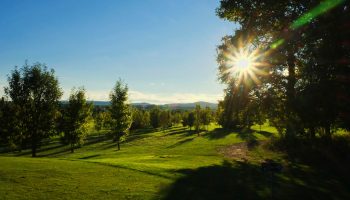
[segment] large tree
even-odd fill
[[[19,108],[20,116],[19,120],[23,131],[24,137],[30,142],[32,151],[32,157],[36,156],[37,149],[43,139],[47,138],[55,133],[55,121],[58,115],[58,102],[62,94],[58,81],[54,74],[54,69],[48,70],[44,64],[36,63],[32,66],[25,64],[22,68],[13,70],[11,74],[8,78],[9,86],[5,90],[6,95],[10,98],[14,105]]]
[[[92,108],[92,104],[87,102],[85,94],[85,90],[82,88],[75,90],[73,89],[71,93],[69,98],[69,102],[67,107],[62,114],[63,121],[63,125],[64,139],[70,144],[71,148],[71,152],[73,153],[76,146],[83,144],[83,141],[86,136],[88,129],[88,122],[91,115]]]
[[[345,119],[349,116],[348,112],[344,112],[344,118],[339,117],[341,113],[338,105],[342,105],[343,111],[349,101],[339,101],[339,96],[349,97],[349,93],[345,89],[349,75],[349,62],[343,62],[349,54],[349,48],[345,41],[349,31],[343,31],[344,24],[349,20],[349,2],[341,0],[328,0],[321,2],[316,0],[304,1],[285,0],[281,1],[261,0],[249,0],[245,1],[233,0],[222,0],[217,12],[219,17],[237,23],[239,27],[234,36],[228,36],[223,39],[223,44],[218,47],[219,77],[223,83],[230,84],[233,80],[236,84],[236,88],[240,87],[237,80],[229,74],[229,67],[225,65],[231,46],[238,46],[243,43],[251,49],[259,49],[261,56],[258,61],[264,60],[268,65],[259,68],[263,73],[257,75],[261,82],[257,84],[243,84],[250,99],[264,98],[265,102],[263,107],[268,108],[267,112],[271,122],[286,136],[293,136],[304,133],[305,128],[309,128],[311,133],[317,127],[323,128],[329,136],[331,125],[335,123],[336,119]]]
[[[130,105],[128,102],[128,87],[120,80],[118,81],[117,81],[115,86],[110,94],[110,98],[111,104],[109,110],[111,114],[112,124],[112,130],[115,136],[115,139],[117,143],[117,147],[119,151],[120,149],[120,141],[127,135],[132,122],[132,115]]]

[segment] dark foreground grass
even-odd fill
[[[110,139],[102,134],[94,134],[90,136],[83,147],[77,150],[73,154],[69,152],[69,147],[61,145],[58,139],[53,140],[42,147],[38,154],[39,158],[30,158],[30,150],[25,150],[20,153],[0,153],[0,199],[350,199],[350,185],[347,173],[340,173],[336,165],[329,165],[317,164],[300,159],[293,158],[286,152],[276,152],[265,149],[260,144],[276,132],[273,128],[266,126],[261,129],[254,127],[257,131],[225,131],[213,125],[208,132],[204,132],[198,137],[194,132],[182,127],[174,127],[165,131],[143,130],[132,133],[126,142],[122,144],[120,151],[116,151],[116,146]],[[283,165],[283,170],[278,173],[262,171],[260,165],[264,159],[274,159]],[[338,165],[346,166],[338,162]]]

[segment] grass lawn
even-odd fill
[[[120,151],[116,151],[116,146],[110,139],[95,133],[89,136],[84,146],[71,153],[68,146],[61,145],[58,139],[54,139],[43,146],[38,153],[38,158],[32,158],[29,149],[18,153],[0,153],[0,199],[236,199],[332,199],[350,199],[350,186],[348,176],[342,172],[342,176],[331,168],[327,169],[297,160],[293,160],[284,153],[268,151],[260,145],[247,146],[244,142],[256,144],[256,141],[263,141],[275,134],[276,130],[268,126],[263,126],[261,130],[259,126],[253,127],[253,132],[225,131],[212,124],[207,132],[202,132],[199,137],[194,133],[180,126],[164,131],[142,130],[132,133],[122,145]],[[267,158],[276,160],[283,165],[283,170],[279,173],[265,172],[261,170],[260,163]]]

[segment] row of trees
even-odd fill
[[[313,138],[318,134],[330,138],[332,132],[338,128],[350,129],[350,92],[349,88],[350,82],[350,46],[348,42],[349,30],[345,28],[350,20],[349,1],[291,1],[249,0],[244,2],[236,0],[221,0],[220,6],[217,10],[217,14],[220,18],[237,23],[239,27],[233,36],[225,36],[222,43],[218,48],[219,78],[221,82],[227,84],[224,100],[219,103],[220,118],[219,123],[228,128],[243,126],[249,126],[255,122],[262,123],[266,118],[276,127],[284,138],[306,137]],[[255,77],[246,76],[244,81],[240,81],[237,76],[230,75],[229,55],[235,47],[247,49],[251,52],[259,52],[255,62],[261,63],[254,72]],[[261,80],[254,82],[253,78]]]
[[[56,135],[63,133],[62,142],[70,144],[72,153],[77,145],[82,144],[86,135],[88,130],[87,126],[92,113],[92,104],[87,102],[84,88],[73,89],[69,98],[68,104],[61,104],[59,100],[62,94],[58,81],[54,74],[54,70],[48,70],[45,65],[38,63],[31,66],[26,63],[21,69],[15,68],[8,78],[8,87],[5,88],[5,96],[0,99],[0,143],[8,146],[12,149],[20,150],[24,148],[30,147],[32,151],[32,156],[35,157],[38,149],[44,140]],[[119,143],[122,137],[126,135],[131,123],[131,110],[127,99],[128,87],[118,80],[110,95],[111,106],[107,110],[110,117],[109,126],[118,144],[118,149],[120,149]]]
[[[202,109],[198,104],[194,111],[172,111],[161,109],[158,107],[148,110],[132,107],[128,103],[128,87],[119,80],[110,94],[110,105],[104,109],[94,109],[92,103],[89,103],[86,98],[86,92],[84,88],[73,88],[69,97],[68,102],[59,102],[62,94],[58,81],[54,74],[54,70],[48,70],[46,66],[37,63],[32,66],[25,64],[21,69],[15,68],[8,78],[9,86],[5,88],[5,96],[0,99],[0,144],[4,144],[15,150],[19,150],[30,147],[32,151],[32,156],[35,157],[38,149],[43,141],[53,136],[61,135],[61,141],[65,144],[69,144],[72,153],[77,146],[79,146],[83,144],[89,130],[89,126],[92,119],[94,119],[95,128],[98,132],[102,129],[108,129],[112,134],[119,150],[121,141],[127,136],[129,129],[158,128],[164,130],[174,125],[181,124],[190,128],[194,127],[198,134],[202,127],[207,127],[214,118],[214,114],[209,107]]]
[[[194,126],[198,133],[200,128],[204,126],[207,130],[209,124],[214,121],[215,117],[214,118],[215,113],[208,107],[201,109],[200,105],[197,105],[195,110],[191,111],[187,111],[173,110],[173,111],[162,109],[155,107],[149,110],[144,109],[135,107],[131,108],[132,116],[132,121],[131,125],[130,130],[150,128],[160,128],[164,130],[175,125],[181,124],[185,127],[189,127],[191,130]],[[94,116],[95,124],[95,129],[99,132],[102,128],[106,129],[110,129],[110,124],[111,117],[108,111],[104,110],[98,110]]]

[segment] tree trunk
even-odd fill
[[[326,137],[329,141],[331,138],[331,131],[330,124],[327,123],[324,128],[325,128],[325,131]]]
[[[316,136],[314,135],[316,135],[315,131],[315,127],[313,126],[311,126],[310,129],[310,139],[313,140],[314,140]]]
[[[295,57],[292,50],[289,50],[287,61],[288,69],[288,74],[287,81],[288,79],[286,95],[287,97],[286,107],[287,115],[287,122],[286,133],[287,137],[294,136],[295,133],[293,115],[294,108],[295,94],[295,85],[296,81],[295,72]]]
[[[35,135],[34,134],[33,132],[32,134],[31,141],[32,145],[31,143],[32,149],[32,157],[36,157],[37,145],[37,140]]]
[[[75,144],[71,143],[71,153],[74,153],[74,145]]]
[[[118,131],[117,135],[117,139],[116,137],[117,143],[117,149],[119,152],[120,148],[120,134]]]
[[[36,157],[36,153],[37,147],[35,143],[33,141],[32,144],[32,157]]]

